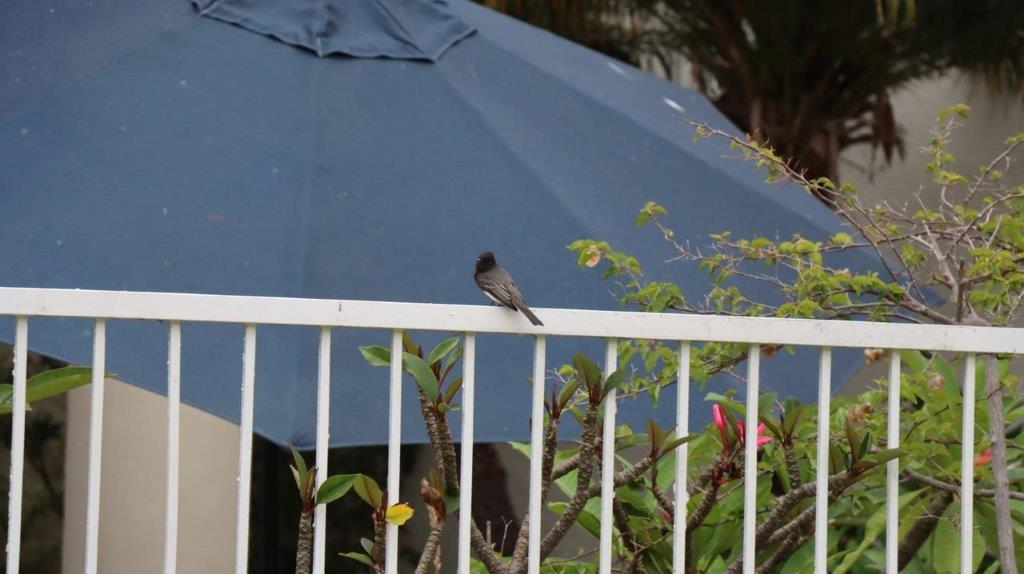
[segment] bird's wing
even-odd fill
[[[507,272],[499,266],[484,273],[477,274],[475,278],[479,287],[491,295],[501,303],[513,309],[517,310],[524,304],[523,297],[515,283]]]
[[[477,278],[477,285],[487,293],[491,295],[494,299],[503,304],[512,308],[516,308],[514,301],[514,296],[506,284],[495,281],[491,277],[481,276]]]

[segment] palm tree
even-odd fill
[[[913,0],[829,2],[734,0],[555,0],[547,3],[522,0],[480,0],[486,4],[612,56],[647,68],[675,81],[685,69],[694,85],[740,128],[762,142],[770,142],[776,150],[812,177],[826,176],[837,182],[840,152],[853,145],[870,145],[886,164],[903,151],[903,143],[890,100],[894,90],[912,81],[956,69],[968,73],[993,89],[1020,91],[1024,68],[1024,11],[1015,0],[935,0],[919,5]]]

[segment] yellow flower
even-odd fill
[[[400,526],[404,525],[414,514],[414,509],[407,503],[398,503],[387,506],[385,519],[388,523]]]

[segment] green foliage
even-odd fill
[[[851,229],[824,237],[742,237],[733,229],[710,234],[706,247],[696,249],[678,239],[665,220],[671,214],[651,201],[639,211],[635,224],[659,231],[679,260],[708,276],[705,292],[687,294],[673,281],[648,281],[639,261],[600,239],[581,239],[569,244],[581,268],[599,267],[620,288],[620,303],[648,312],[718,313],[730,315],[1007,325],[1021,314],[1024,298],[1024,185],[1012,185],[1000,169],[1024,141],[1024,136],[1010,137],[1002,154],[971,178],[959,171],[948,146],[952,133],[971,112],[965,105],[943,109],[933,139],[926,150],[934,203],[923,193],[913,207],[865,206],[854,188],[820,177],[809,179],[792,169],[769,148],[749,138],[736,138],[705,125],[694,125],[696,137],[722,136],[770,181],[791,179],[818,197],[833,197],[829,204]],[[830,425],[829,473],[849,479],[829,508],[829,571],[859,574],[884,570],[883,534],[885,525],[884,466],[897,458],[901,468],[900,539],[928,515],[929,505],[943,500],[940,489],[914,478],[921,475],[956,487],[961,477],[962,355],[902,351],[900,450],[886,448],[887,380],[854,397],[833,397]],[[721,406],[719,425],[710,425],[689,445],[689,481],[710,480],[719,496],[692,535],[689,551],[695,572],[720,572],[735,561],[741,537],[742,497],[736,483],[742,476],[743,405],[726,394],[707,392],[707,398]],[[799,484],[814,481],[817,407],[765,395],[759,417],[767,435],[758,464],[759,521]],[[654,493],[670,486],[656,481],[674,474],[665,455],[648,478],[616,490],[639,537],[646,536],[642,562],[647,571],[669,572],[671,555],[659,553],[660,536],[672,538],[666,510]],[[658,341],[620,341],[619,363],[637,367],[621,388],[624,395],[646,394],[656,402],[662,388],[676,383],[678,348]],[[941,572],[956,569],[959,560],[958,503],[944,505],[939,525],[914,551],[908,571]],[[747,345],[720,343],[691,344],[690,375],[703,387],[714,373],[733,369],[747,357]],[[975,388],[977,439],[974,449],[976,490],[992,489],[991,435],[981,360]],[[998,545],[991,497],[975,497],[976,524],[973,562],[976,573],[998,568]],[[851,269],[834,262],[850,249],[872,249],[885,260],[885,272]],[[1018,432],[1008,437],[1011,491],[1024,488],[1024,436]],[[810,572],[814,545],[803,536],[784,555],[784,572]],[[617,447],[662,441],[666,432],[653,424],[644,436],[625,430],[617,435]],[[1007,422],[1024,418],[1024,397],[1007,392],[1001,401]],[[745,292],[750,281],[770,284],[781,297],[771,301],[754,299]],[[998,358],[1000,383],[1008,391],[1021,388],[1007,358]],[[759,562],[768,559],[786,540],[759,543]],[[814,503],[812,496],[795,504],[785,520],[793,520]],[[952,298],[954,312],[937,305],[925,290]],[[1015,502],[1014,529],[1024,534],[1024,507]],[[709,491],[707,486],[689,499],[690,518]],[[767,356],[790,349],[765,345],[761,352]],[[629,557],[635,550],[618,542],[617,555]],[[567,497],[574,481],[555,481]],[[560,395],[555,412],[567,402]],[[573,456],[570,448],[555,458]],[[876,361],[880,350],[865,355]],[[566,384],[562,395],[576,391]]]
[[[436,400],[439,390],[437,377],[429,365],[422,358],[407,352],[403,354],[403,368],[412,375],[421,391],[429,398]]]
[[[325,480],[318,490],[315,499],[317,504],[327,504],[340,498],[346,494],[353,486],[358,475],[354,474],[341,474],[331,476]]]
[[[367,554],[356,552],[349,552],[345,553],[339,553],[339,555],[356,561],[371,568],[375,568],[375,564],[373,559]],[[371,550],[373,548],[371,545]]]
[[[355,493],[372,508],[376,509],[381,507],[383,502],[383,493],[376,481],[364,474],[357,474],[353,481],[353,488]]]
[[[359,349],[366,360],[373,366],[386,366],[390,365],[391,357],[391,350],[385,347],[375,345],[373,346],[360,346]]]
[[[424,360],[423,348],[415,343],[407,333],[403,333],[403,344],[402,363],[403,371],[411,375],[419,390],[430,402],[433,407],[435,414],[443,418],[447,412],[458,409],[458,404],[453,401],[462,385],[462,376],[457,376],[447,381],[462,354],[462,345],[459,337],[452,337],[443,341],[433,348]],[[377,345],[359,346],[360,352],[371,366],[388,366],[392,363],[390,349]]]
[[[667,213],[666,209],[662,206],[652,201],[648,201],[640,211],[635,222],[637,228],[641,227],[654,216],[661,214]]]
[[[26,405],[51,397],[91,383],[92,367],[70,366],[46,371],[29,378],[26,382]],[[8,414],[12,412],[14,387],[10,384],[0,384],[0,414]],[[107,372],[106,376],[113,376]]]
[[[302,505],[303,510],[306,512],[311,511],[315,504],[314,495],[316,484],[316,467],[308,468],[302,455],[293,447],[289,446],[292,456],[291,469]]]
[[[955,363],[940,355],[925,355],[916,351],[903,351],[901,449],[886,449],[886,381],[857,396],[834,396],[829,424],[834,464],[829,473],[850,472],[854,480],[830,506],[829,536],[830,544],[829,572],[860,573],[877,572],[884,557],[885,500],[884,471],[886,461],[899,457],[902,467],[955,484],[960,471],[959,425],[962,402],[956,380],[942,375],[959,372]],[[725,434],[712,424],[680,440],[651,420],[644,434],[637,434],[624,425],[616,431],[616,451],[646,443],[659,458],[654,470],[633,483],[616,488],[616,494],[628,516],[632,533],[646,549],[641,560],[648,572],[671,572],[672,520],[653,492],[671,492],[677,443],[689,442],[689,481],[710,477],[720,492],[726,492],[692,534],[692,564],[696,572],[719,572],[735,558],[735,548],[742,546],[742,446],[736,429],[744,415],[743,404],[717,393],[708,393],[707,401],[724,406]],[[797,485],[791,483],[786,451],[794,453],[796,475],[804,484],[814,480],[818,408],[768,394],[762,397],[760,419],[773,439],[761,446],[757,506],[765,513]],[[923,571],[940,571],[958,549],[960,535],[952,529],[959,511],[950,506],[947,526],[936,530],[920,552]],[[901,534],[905,534],[923,513],[935,490],[909,479],[903,482],[899,501]],[[564,512],[576,489],[576,470],[554,482],[561,496],[548,502],[548,507],[557,514]],[[808,572],[813,563],[812,541],[805,538],[786,563],[785,572]],[[976,566],[991,564],[995,532],[981,527],[975,531]],[[596,539],[599,534],[599,500],[591,499],[578,519],[579,526]],[[991,469],[981,464],[975,468],[980,488],[991,488]],[[596,572],[594,563],[573,560],[571,572]],[[555,465],[579,453],[576,446],[557,450]],[[813,495],[803,498],[790,514],[792,518],[815,503]],[[1024,416],[1024,401],[1008,401],[1008,415]],[[692,496],[687,509],[691,516],[702,503],[703,491]],[[978,400],[975,413],[980,426],[984,424],[985,406]],[[1015,450],[1010,465],[1024,464],[1024,450]],[[759,547],[760,561],[771,554],[778,544]],[[617,540],[616,553],[628,557],[633,551]],[[529,457],[530,445],[513,442],[515,449]],[[1017,527],[1024,530],[1024,514],[1019,516]],[[986,448],[984,441],[975,448],[979,453]]]

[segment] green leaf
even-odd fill
[[[860,441],[858,435],[850,418],[846,418],[845,423],[845,431],[847,440],[849,444],[853,465],[857,465],[860,459],[860,452],[859,445]]]
[[[510,441],[506,443],[518,452],[519,452],[528,458],[530,457],[531,449],[531,445],[528,443],[517,441]]]
[[[403,354],[404,368],[413,376],[422,392],[433,401],[437,400],[439,390],[437,378],[431,369],[424,360],[413,354],[407,352]]]
[[[691,434],[671,440],[664,444],[662,448],[662,454],[667,454],[671,452],[680,446],[690,441],[697,436]]]
[[[744,403],[735,400],[727,396],[714,392],[709,392],[705,397],[704,401],[717,402],[723,407],[728,407],[736,412],[741,417],[745,418],[746,408]],[[728,409],[723,409],[723,411],[728,411]]]
[[[373,541],[361,536],[360,543],[362,547],[368,556],[372,556],[374,554],[373,550],[375,545]]]
[[[573,357],[573,362],[577,372],[591,394],[601,388],[602,381],[600,371],[595,363],[580,353],[576,353]]]
[[[460,339],[456,336],[445,340],[432,349],[428,356],[427,364],[432,366],[438,362],[442,358],[448,355],[459,343]]]
[[[830,242],[836,245],[843,246],[850,245],[853,241],[852,237],[847,233],[843,232],[839,232],[830,237]]]
[[[908,371],[915,373],[923,373],[928,361],[920,351],[914,350],[900,350],[901,361],[908,366]]]
[[[829,445],[829,466],[830,464],[829,472],[833,474],[847,469],[845,458],[844,454],[838,445],[834,443]]]
[[[577,519],[577,524],[590,534],[596,538],[600,536],[599,499],[591,499],[580,513]],[[548,505],[550,509],[560,515],[564,513],[568,506],[566,502],[549,502]]]
[[[339,553],[340,556],[346,557],[352,559],[365,565],[371,568],[375,568],[375,563],[370,556],[355,552],[349,552],[347,553]]]
[[[664,437],[663,431],[654,419],[648,419],[647,424],[648,434],[651,444],[656,447],[660,445]]]
[[[781,440],[784,435],[781,429],[776,423],[774,418],[767,415],[763,415],[758,418],[766,427],[771,434]]]
[[[871,443],[870,437],[870,433],[865,432],[862,436],[860,446],[859,444],[859,449],[858,458],[864,458],[865,454],[869,452],[870,443]]]
[[[932,538],[932,565],[937,574],[955,574],[960,572],[960,542],[961,535],[955,526],[961,513],[959,501],[954,501],[947,509],[943,519],[939,520]],[[984,542],[978,528],[972,530],[972,565],[971,572],[976,572],[984,554]]]
[[[457,346],[454,352],[450,353],[445,357],[443,366],[441,370],[441,379],[444,379],[454,366],[455,363],[461,358],[463,351],[463,346]]]
[[[316,495],[316,500],[317,504],[327,504],[340,498],[346,494],[353,486],[358,475],[356,474],[340,474],[328,477],[320,487]]]
[[[26,404],[30,403],[57,395],[90,383],[92,375],[92,367],[70,366],[46,371],[32,377],[26,381]],[[6,414],[11,413],[13,406],[13,385],[4,385],[0,393],[0,414]]]
[[[290,450],[293,457],[293,465],[301,476],[307,474],[307,466],[301,454],[291,445],[289,445]]]
[[[579,387],[581,383],[581,377],[577,377],[567,383],[560,392],[558,399],[558,409],[560,410],[564,409],[571,399],[573,395]]]
[[[864,553],[885,530],[886,524],[886,514],[887,508],[885,504],[881,504],[867,521],[864,534],[857,548],[845,556],[840,564],[833,570],[831,574],[844,574],[849,571]],[[910,492],[899,497],[898,506],[902,508],[911,502],[926,489]]]
[[[412,339],[407,332],[403,331],[402,335],[403,343],[403,349],[405,352],[419,356],[419,352],[420,348]]]
[[[447,389],[444,394],[444,403],[451,403],[455,395],[461,387],[463,383],[463,378],[464,377],[460,376],[455,379],[448,385]]]
[[[378,508],[382,505],[383,494],[378,484],[371,478],[364,474],[357,474],[354,479],[353,488],[358,496],[374,509]]]
[[[383,346],[373,345],[371,346],[360,346],[359,348],[361,353],[371,366],[386,366],[390,365],[391,359],[391,350]]]
[[[307,491],[311,490],[309,482],[313,480],[312,473],[310,473],[302,456],[293,446],[289,445],[293,459],[291,467],[300,496],[305,499]]]
[[[640,211],[635,221],[636,227],[639,228],[643,226],[646,222],[654,216],[657,215],[666,213],[665,208],[653,201],[648,201]]]
[[[792,408],[787,408],[785,415],[785,422],[783,430],[785,431],[786,436],[792,435],[803,415],[806,409],[806,405],[800,404]]]
[[[619,388],[629,377],[629,372],[622,370],[617,370],[609,375],[606,380],[603,389],[602,398],[607,397],[611,391]]]
[[[897,458],[906,456],[908,452],[905,448],[895,448],[893,449],[884,449],[863,458],[854,464],[852,468],[855,472],[863,472]]]

